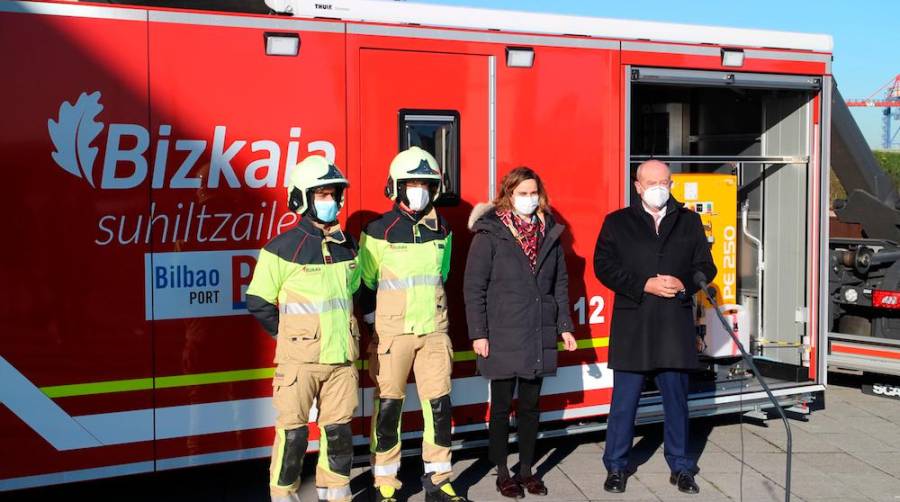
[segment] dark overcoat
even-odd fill
[[[641,372],[668,369],[692,370],[698,367],[692,297],[699,289],[693,282],[693,275],[700,270],[710,282],[717,272],[699,215],[670,198],[657,236],[652,218],[638,199],[632,205],[609,214],[605,219],[596,244],[594,256],[594,269],[596,277],[615,294],[607,365],[614,370]],[[685,285],[686,292],[673,298],[664,298],[643,292],[646,281],[658,274],[676,276]]]
[[[568,294],[568,278],[564,253],[559,239],[564,229],[550,214],[545,214],[545,235],[539,244],[536,272],[532,272],[528,259],[511,232],[500,220],[491,205],[481,204],[476,207],[470,220],[470,227],[475,233],[469,250],[464,281],[464,291],[469,339],[487,338],[489,342],[489,358],[477,357],[477,368],[482,375],[490,379],[502,379],[516,376],[530,378],[554,374],[557,366],[557,345],[560,333],[573,331]]]

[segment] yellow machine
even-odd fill
[[[710,284],[715,293],[722,315],[732,323],[732,329],[745,349],[749,348],[751,334],[749,314],[745,308],[737,302],[737,177],[733,175],[702,173],[673,174],[672,195],[688,208],[700,214],[706,235],[711,245],[711,252],[719,273]],[[708,300],[698,292],[699,316],[697,320],[698,326],[702,326],[704,344],[703,353],[713,358],[732,357],[739,355],[739,349],[729,334],[722,327]]]
[[[737,176],[728,174],[692,173],[673,174],[672,195],[686,207],[700,214],[707,237],[711,244],[711,251],[718,270],[717,277],[709,284],[716,292],[718,302],[723,305],[737,303]],[[704,299],[700,305],[709,306],[708,302]]]

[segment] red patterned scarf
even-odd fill
[[[509,228],[519,244],[529,261],[533,274],[536,270],[538,247],[545,230],[545,225],[542,219],[535,217],[533,222],[526,222],[521,218],[516,216],[510,211],[496,212],[501,222]]]

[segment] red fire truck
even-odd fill
[[[455,448],[483,444],[489,387],[477,373],[466,333],[460,285],[470,236],[465,223],[474,204],[493,198],[501,175],[520,164],[540,171],[563,224],[579,350],[560,354],[560,371],[543,386],[542,437],[604,429],[613,376],[606,364],[613,295],[595,279],[590,261],[604,215],[629,203],[635,166],[652,155],[672,165],[681,200],[702,214],[721,272],[715,286],[782,405],[803,412],[815,407],[825,382],[827,219],[832,43],[830,36],[357,0],[271,1],[272,15],[197,11],[103,4],[0,1],[0,38],[4,75],[0,82],[0,147],[6,179],[0,203],[7,233],[2,251],[4,312],[0,340],[0,438],[7,461],[0,462],[0,491],[267,456],[272,444],[271,384],[274,344],[245,310],[244,297],[258,250],[268,239],[297,222],[285,204],[287,171],[311,152],[325,155],[344,169],[352,183],[342,217],[352,234],[390,203],[383,194],[389,161],[399,150],[415,144],[434,152],[446,175],[442,206],[455,235],[449,287],[452,337],[456,346],[453,388]],[[693,415],[763,412],[769,405],[733,349],[702,355],[705,370],[693,377],[690,405]],[[355,442],[367,444],[372,384],[363,370]],[[403,414],[404,437],[412,448],[422,426],[414,391]],[[661,398],[650,388],[641,402],[639,422],[661,421]],[[702,304],[698,303],[698,328],[705,328]]]

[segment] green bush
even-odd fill
[[[875,150],[873,153],[883,169],[892,177],[897,185],[900,186],[900,151],[893,151]]]
[[[830,172],[830,206],[828,207],[833,207],[834,201],[840,199],[846,199],[847,195],[845,190],[840,181],[836,175],[833,169]]]
[[[897,187],[900,187],[900,151],[874,150],[873,154],[885,172],[892,177]],[[837,199],[846,199],[846,193],[844,188],[832,169],[830,174],[831,180],[831,185],[830,201],[832,202]]]

